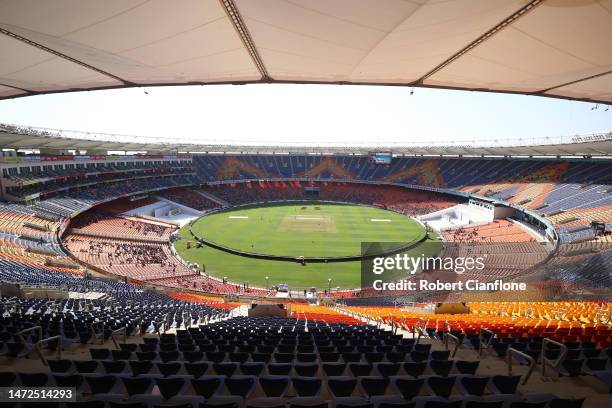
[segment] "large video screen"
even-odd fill
[[[369,155],[369,159],[371,163],[378,164],[382,164],[386,165],[391,164],[392,160],[392,153],[390,152],[370,152]]]

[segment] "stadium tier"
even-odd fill
[[[391,165],[371,164],[366,156],[284,156],[260,155],[226,156],[204,155],[159,159],[143,157],[139,160],[127,160],[123,162],[114,158],[112,168],[106,163],[83,160],[76,164],[72,159],[66,164],[30,163],[3,167],[3,194],[26,202],[55,197],[64,197],[75,201],[52,201],[41,205],[40,209],[64,215],[97,201],[142,191],[167,188],[178,185],[202,185],[213,182],[226,181],[291,179],[322,180],[359,180],[370,182],[423,186],[435,189],[449,189],[499,200],[542,214],[558,225],[577,227],[593,220],[610,221],[612,204],[608,191],[611,181],[608,163],[594,160],[566,161],[528,159],[453,159],[395,158]],[[174,195],[175,199],[199,200],[190,204],[201,209],[215,207],[206,196],[179,197],[180,189],[163,193]],[[345,193],[336,192],[335,199],[343,193],[349,201],[376,202],[371,192],[362,189],[359,196],[348,188]],[[283,198],[302,197],[301,188],[280,180],[270,186],[285,188]],[[275,191],[259,191],[260,199],[274,199]],[[401,197],[383,197],[383,202],[401,201]],[[249,200],[233,193],[234,202]],[[219,195],[233,194],[220,190]],[[326,198],[323,190],[321,197]]]
[[[92,288],[122,294],[126,300],[115,302],[72,299],[49,302],[33,299],[3,299],[0,308],[4,313],[1,332],[5,360],[19,361],[32,352],[30,344],[42,338],[52,338],[43,349],[44,360],[30,362],[31,370],[1,371],[1,386],[42,387],[75,387],[86,406],[117,407],[130,403],[140,406],[201,406],[256,407],[369,406],[478,407],[605,407],[609,397],[597,391],[604,386],[612,349],[607,347],[612,330],[607,326],[592,323],[599,305],[473,304],[474,312],[469,318],[441,315],[429,318],[388,308],[353,308],[334,310],[322,307],[293,305],[291,318],[251,317],[234,317],[227,320],[228,312],[217,308],[214,299],[207,306],[205,298],[148,294],[133,290],[126,285],[89,281]],[[547,364],[564,354],[558,367],[547,370],[562,373],[557,382],[547,381],[519,366],[509,375],[505,370],[505,357],[509,349],[528,357],[530,364]],[[548,321],[562,306],[567,316],[580,318],[574,323]],[[449,349],[442,340],[449,335],[462,340]],[[25,343],[12,341],[13,334],[36,328],[21,335]],[[118,341],[116,332],[125,330],[129,342]],[[65,348],[61,358],[54,358],[59,346]],[[563,342],[550,347],[550,338]],[[360,319],[379,322],[370,325]]]
[[[478,158],[450,159],[395,157],[389,165],[373,164],[367,156],[307,156],[293,155],[200,155],[112,157],[33,157],[2,164],[2,188],[4,197],[13,202],[4,204],[0,233],[6,248],[3,252],[36,253],[38,264],[52,261],[85,267],[125,278],[205,291],[232,292],[238,287],[249,293],[266,294],[269,290],[222,279],[223,270],[207,277],[192,264],[177,258],[169,237],[180,224],[147,215],[141,210],[167,204],[175,208],[174,212],[201,216],[207,212],[259,203],[315,200],[319,201],[364,204],[419,218],[425,224],[439,231],[443,240],[454,243],[486,245],[478,251],[492,253],[488,270],[478,276],[483,280],[522,275],[535,281],[544,277],[572,275],[572,259],[555,247],[556,243],[573,245],[564,252],[582,251],[580,260],[573,264],[590,265],[587,259],[607,259],[606,253],[594,255],[592,251],[607,250],[610,242],[609,226],[612,221],[610,165],[605,161],[590,159],[579,160]],[[608,277],[590,273],[575,274],[570,289],[581,281],[583,287],[597,290],[606,284]],[[477,213],[473,201],[501,206],[511,210],[494,219]],[[537,268],[548,256],[555,259],[546,266]],[[604,225],[602,231],[591,227],[594,222]],[[544,248],[543,242],[553,242],[552,248]],[[459,280],[468,280],[471,275],[462,275]],[[428,279],[439,279],[432,273]],[[516,253],[523,254],[517,262]]]

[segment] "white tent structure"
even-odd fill
[[[516,93],[607,103],[612,103],[612,0],[197,0],[0,0],[0,98],[11,98],[46,93],[139,86],[265,82],[399,85]]]

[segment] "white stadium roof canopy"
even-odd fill
[[[216,153],[259,154],[366,154],[377,151],[390,151],[396,155],[412,156],[416,155],[481,156],[559,156],[612,157],[612,132],[595,134],[551,137],[500,139],[448,142],[420,142],[389,144],[371,144],[342,146],[317,142],[288,143],[284,142],[236,142],[232,144],[221,141],[203,141],[179,135],[170,135],[163,137],[119,135],[21,126],[0,123],[0,148],[31,150],[47,149],[52,150],[127,151]]]
[[[528,94],[612,104],[612,0],[189,0],[0,0],[0,99],[48,93],[138,86],[264,82],[402,85]]]

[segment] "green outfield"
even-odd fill
[[[424,235],[423,227],[414,220],[396,213],[376,208],[353,205],[313,203],[267,205],[236,209],[205,216],[195,221],[191,227],[194,234],[218,245],[240,251],[277,256],[306,257],[338,257],[361,255],[361,242],[396,242],[404,244],[420,240]],[[255,286],[273,285],[286,282],[293,289],[315,287],[321,289],[328,288],[328,278],[332,278],[332,287],[354,288],[360,285],[360,261],[333,263],[308,263],[304,266],[294,262],[258,259],[232,254],[209,247],[197,248],[188,226],[184,226],[180,232],[181,239],[175,243],[176,250],[184,260],[203,266],[208,274],[227,278],[232,281],[247,282]]]

